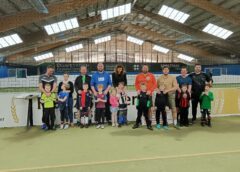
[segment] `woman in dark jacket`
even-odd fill
[[[124,67],[123,65],[117,65],[114,72],[112,74],[112,81],[113,85],[115,88],[119,86],[117,85],[121,82],[123,82],[126,87],[127,85],[127,79]]]
[[[68,84],[70,86],[69,91],[68,106],[68,113],[70,121],[71,126],[73,126],[73,95],[72,95],[74,91],[73,81],[72,83],[69,79],[69,75],[68,73],[64,73],[63,77],[63,81],[59,83],[58,88],[58,93],[62,91],[62,89],[61,88],[63,83]]]

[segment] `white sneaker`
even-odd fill
[[[69,125],[67,123],[64,127],[64,129],[68,129],[69,127]]]
[[[62,123],[60,126],[60,129],[63,129],[64,127],[64,125]]]
[[[101,129],[104,129],[104,125],[101,125]]]
[[[102,125],[97,125],[96,127],[98,130],[101,126]]]
[[[112,124],[112,127],[115,127],[115,124]]]

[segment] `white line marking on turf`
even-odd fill
[[[207,156],[216,155],[227,154],[236,153],[240,153],[240,149],[238,150],[223,151],[215,152],[198,153],[192,154],[173,155],[163,156],[159,156],[140,158],[127,159],[117,160],[107,161],[89,162],[81,163],[69,164],[57,165],[53,165],[37,167],[31,167],[14,169],[10,169],[0,170],[0,172],[18,172],[25,171],[40,170],[58,168],[77,167],[83,166],[98,165],[110,164],[123,163],[133,162],[142,161],[152,160],[165,159],[170,159],[183,158],[194,157]]]

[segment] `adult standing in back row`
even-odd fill
[[[47,67],[46,73],[40,76],[39,79],[39,89],[42,95],[44,92],[48,98],[49,97],[51,96],[51,93],[55,92],[57,87],[57,79],[55,75],[54,74],[54,67],[50,65],[50,66]],[[44,114],[43,112],[42,119],[42,128],[45,129],[46,125],[45,116],[44,118]],[[50,85],[51,88],[50,89],[51,91],[49,93],[45,91],[45,85]]]
[[[199,64],[195,64],[195,68],[193,73],[189,74],[189,76],[192,80],[192,91],[191,95],[192,107],[192,123],[194,123],[196,119],[198,103],[200,103],[200,96],[203,91],[204,91],[206,83],[212,84],[212,78],[208,75],[205,73],[201,71],[201,65]]]
[[[98,87],[99,85],[103,85],[103,92],[107,97],[106,107],[106,111],[105,116],[108,123],[111,124],[111,118],[110,105],[109,100],[110,96],[109,95],[109,91],[112,85],[112,83],[110,75],[106,72],[104,71],[104,67],[103,63],[98,63],[97,68],[97,72],[92,75],[91,84],[91,88],[93,92],[94,96],[97,96],[98,91]]]
[[[157,81],[158,87],[158,89],[160,85],[164,85],[165,88],[164,93],[165,95],[166,93],[168,94],[169,108],[171,109],[173,121],[174,126],[176,129],[180,129],[179,128],[177,124],[177,113],[176,109],[175,94],[178,87],[177,81],[175,77],[169,74],[169,68],[168,66],[164,66],[162,72],[163,70],[163,75],[160,76]]]
[[[152,107],[152,94],[155,90],[157,87],[157,83],[155,77],[152,73],[149,72],[149,67],[147,65],[143,65],[142,68],[142,72],[137,75],[135,81],[135,88],[137,92],[138,96],[140,94],[141,90],[141,85],[144,83],[146,87],[147,92],[148,93],[146,94],[150,96],[150,102],[151,106],[149,107]],[[151,119],[151,108],[149,108],[148,114],[150,121]]]
[[[127,86],[127,79],[124,67],[123,65],[117,65],[114,72],[112,74],[112,79],[113,87],[116,87],[114,88],[118,87],[118,86],[120,82],[124,83],[124,86]]]

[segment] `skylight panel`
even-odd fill
[[[169,52],[169,49],[156,45],[155,45],[152,47],[154,48],[152,49],[165,54]]]
[[[40,55],[32,57],[35,59],[35,61],[39,61],[51,58],[53,57],[53,53],[51,52],[47,53]]]
[[[3,48],[18,44],[19,44],[23,42],[21,38],[20,38],[18,34],[14,34],[10,35],[3,37],[0,38],[0,48]]]
[[[131,3],[127,4],[111,8],[104,10],[101,11],[101,14],[102,20],[105,20],[116,17],[127,14],[131,13]]]
[[[183,23],[187,20],[190,15],[175,9],[167,6],[165,5],[163,5],[159,11],[158,14],[162,16],[166,17],[170,19],[178,22]]]
[[[65,48],[66,52],[70,52],[78,50],[83,48],[83,45],[82,44],[78,44],[76,45],[75,45]]]
[[[140,45],[142,45],[144,41],[134,37],[130,36],[128,36],[127,39],[127,41]]]
[[[193,57],[182,54],[179,54],[177,57],[180,59],[190,62],[195,59]]]
[[[206,32],[207,33],[218,37],[224,39],[226,39],[232,34],[234,33],[231,31],[218,26],[211,23],[209,23],[202,31]]]
[[[45,29],[49,36],[50,35],[57,33],[62,32],[63,32],[67,30],[69,30],[79,27],[79,25],[77,19],[78,18],[71,18],[73,19],[69,19],[55,23],[48,25],[44,26]]]
[[[106,36],[104,37],[98,38],[94,40],[95,44],[97,44],[109,41],[111,40],[111,36]]]

